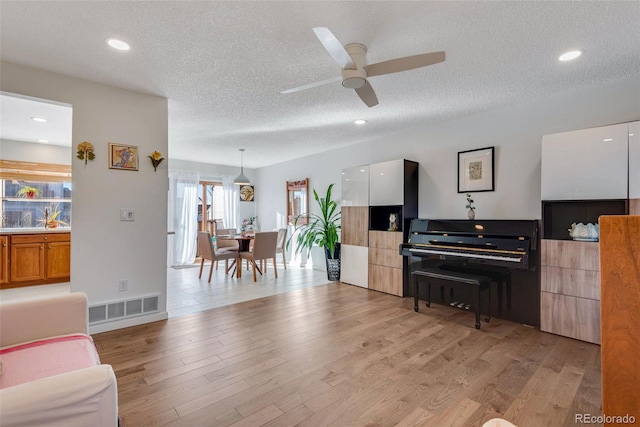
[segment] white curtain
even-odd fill
[[[169,255],[169,265],[182,265],[194,263],[196,252],[197,226],[197,191],[199,180],[199,175],[191,172],[171,172],[169,175],[170,180],[169,197],[169,210],[168,215],[170,230],[174,232],[173,244],[170,244]]]
[[[223,176],[222,180],[224,196],[224,204],[223,221],[226,228],[233,228],[237,230],[238,226],[238,220],[237,216],[238,208],[239,191],[238,186],[233,183],[234,177],[232,176]]]

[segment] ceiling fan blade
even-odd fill
[[[317,27],[312,29],[320,41],[331,56],[340,66],[343,69],[355,69],[357,68],[351,57],[344,47],[327,27]]]
[[[320,86],[331,83],[341,81],[343,77],[337,76],[339,77],[335,77],[317,82],[308,84],[301,86],[281,91],[281,94],[286,94],[293,93]]]
[[[368,77],[394,73],[431,65],[445,61],[445,52],[443,51],[404,57],[368,65],[363,67],[367,73]]]
[[[355,90],[358,95],[361,99],[368,107],[372,107],[378,104],[378,100],[376,95],[371,85],[366,81],[365,85],[360,88],[356,89]]]

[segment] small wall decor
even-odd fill
[[[85,141],[77,145],[77,158],[85,161],[85,166],[88,160],[95,160],[94,148],[92,144],[86,141]]]
[[[109,143],[109,169],[116,169],[136,171],[138,170],[138,163],[139,159],[137,146],[125,145]]]
[[[471,192],[494,191],[494,147],[488,147],[480,149],[458,152],[458,193]]]
[[[389,214],[389,226],[387,231],[397,231],[398,229],[398,218],[396,213],[393,213]]]
[[[254,201],[254,186],[250,185],[244,185],[240,187],[239,195],[240,193],[240,201]]]
[[[159,165],[164,159],[161,153],[157,151],[155,151],[150,155],[147,157],[150,159],[154,169],[154,171],[157,171],[157,168]]]

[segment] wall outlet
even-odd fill
[[[120,279],[118,282],[119,291],[122,292],[124,292],[128,290],[128,280],[126,279]]]

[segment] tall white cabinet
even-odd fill
[[[401,296],[405,295],[405,280],[403,272],[403,258],[399,253],[399,246],[404,241],[405,227],[409,220],[417,217],[418,193],[418,163],[400,159],[370,165],[347,168],[342,171],[341,282],[348,283],[395,295]],[[397,228],[393,230],[389,219],[395,215]]]
[[[342,192],[341,211],[342,215],[341,226],[341,271],[340,278],[342,282],[368,288],[368,260],[369,196],[369,165],[363,165],[342,170]]]
[[[572,223],[597,223],[600,215],[624,215],[628,212],[633,213],[633,195],[640,191],[640,144],[637,139],[638,122],[634,122],[546,135],[542,139],[541,189],[543,226],[541,248],[541,330],[594,343],[600,343],[600,295],[601,291],[599,245],[597,241],[571,240],[568,230]]]

